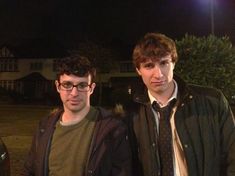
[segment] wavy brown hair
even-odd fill
[[[132,57],[133,59],[133,63],[136,68],[139,68],[140,64],[141,63],[142,63],[149,59],[153,60],[157,60],[168,55],[171,55],[172,59],[172,62],[177,62],[178,58],[176,47],[176,45],[174,41],[165,35],[160,33],[147,33],[143,38],[139,40],[139,41],[134,48]]]

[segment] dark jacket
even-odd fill
[[[202,87],[194,85],[187,85],[179,78],[175,76],[175,79],[178,85],[179,91],[176,104],[175,124],[184,152],[186,158],[189,176],[235,176],[235,123],[233,115],[227,101],[221,92],[215,89]],[[151,107],[150,100],[145,89],[142,93],[138,93],[134,98],[135,103],[131,117],[127,121],[129,125],[130,139],[133,151],[133,162],[136,169],[135,175],[154,176],[160,175],[159,169],[160,165],[158,151],[156,143],[155,126],[154,116]]]
[[[86,174],[83,176],[131,176],[131,155],[130,148],[128,140],[127,131],[125,125],[120,121],[114,118],[112,118],[110,113],[103,109],[99,108],[100,113],[99,113],[95,127],[90,148],[90,153],[88,161],[86,168]],[[45,119],[44,119],[39,123],[39,127],[36,132],[33,138],[32,146],[27,159],[25,163],[24,168],[22,175],[27,176],[48,176],[48,161],[51,139],[52,141],[52,136],[55,129],[56,122],[59,120],[62,110],[55,112]]]

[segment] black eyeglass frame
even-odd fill
[[[93,83],[87,84],[83,89],[78,87],[79,86],[83,86],[81,85],[87,82],[82,82],[75,85],[73,83],[69,82],[64,82],[64,83],[63,85],[63,81],[62,83],[58,81],[58,88],[59,86],[60,90],[67,91],[72,91],[75,86],[77,90],[77,91],[82,92],[87,92],[91,90],[91,87]],[[66,83],[71,83],[71,87],[67,88],[66,89],[65,85],[64,85]],[[85,88],[86,88],[88,87],[88,88],[86,91]]]

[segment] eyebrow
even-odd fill
[[[142,62],[142,64],[149,64],[157,62],[159,63],[163,61],[170,61],[173,59],[166,57],[168,58],[163,58],[152,60],[152,59],[145,62]]]

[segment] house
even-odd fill
[[[4,46],[0,50],[0,86],[8,91],[12,91],[29,98],[41,98],[47,93],[51,92],[53,88],[52,89],[54,82],[51,80],[55,80],[56,72],[55,65],[59,58],[56,57],[46,58],[37,57],[39,58],[31,57],[32,58],[23,57],[19,57],[12,52],[9,48]]]
[[[43,49],[39,47],[36,51],[32,45],[31,50],[22,47],[15,48],[7,45],[2,45],[0,48],[0,88],[1,88],[21,96],[26,100],[43,100],[47,99],[49,101],[55,99],[56,95],[57,94],[55,90],[54,81],[56,78],[56,66],[58,61],[68,53],[65,52],[60,48],[47,50],[42,53],[40,49]],[[99,75],[97,75],[97,87],[101,87],[105,90],[109,89],[110,90],[122,88],[131,95],[131,87],[136,84],[136,74],[133,68],[131,61],[120,61],[117,68],[108,73],[102,73]],[[99,94],[98,90],[95,94]],[[106,91],[106,96],[109,96]]]

